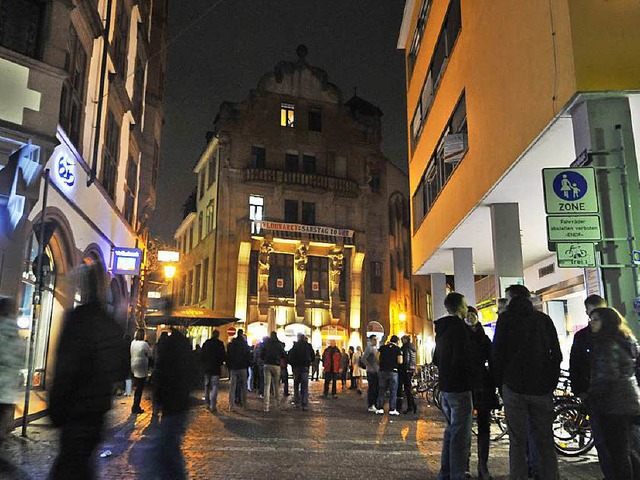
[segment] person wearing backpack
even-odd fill
[[[300,333],[297,336],[297,340],[289,352],[289,362],[292,367],[294,383],[294,398],[293,402],[296,408],[302,407],[302,410],[307,410],[308,406],[309,370],[315,356],[312,346],[307,342],[304,334]]]
[[[534,309],[528,289],[522,285],[512,285],[506,289],[507,305],[506,311],[500,314],[498,318],[492,351],[495,382],[502,391],[509,434],[510,479],[528,479],[527,450],[527,433],[530,426],[537,453],[538,473],[540,478],[552,480],[558,478],[558,464],[554,446],[552,426],[554,417],[553,400],[553,392],[558,382],[562,357],[556,330],[552,320],[549,316]]]

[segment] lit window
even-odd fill
[[[281,103],[281,127],[289,127],[293,129],[295,120],[295,106],[291,104],[285,103]]]
[[[251,223],[251,234],[259,234],[261,230],[260,222],[264,219],[264,198],[260,196],[250,195],[249,202],[250,209],[249,216]]]

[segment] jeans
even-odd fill
[[[257,367],[257,383],[258,393],[259,391],[261,395],[264,391],[264,364],[258,364]]]
[[[215,410],[217,407],[218,385],[219,386],[220,375],[209,375],[205,374],[205,400],[207,404],[211,410]]]
[[[325,371],[324,388],[323,392],[324,396],[328,396],[329,388],[329,384],[332,383],[332,395],[337,395],[337,389],[336,385],[337,381],[338,373],[330,372]]]
[[[234,369],[230,371],[230,378],[229,401],[229,408],[233,409],[235,405],[237,391],[239,388],[240,394],[240,405],[245,409],[247,402],[247,369]]]
[[[301,406],[305,409],[308,405],[309,372],[309,367],[293,367],[294,402],[296,406]]]
[[[379,386],[378,372],[374,372],[367,370],[366,374],[368,386],[367,398],[368,402],[368,407],[374,406],[378,407],[378,384]]]
[[[289,389],[288,378],[289,380],[288,371],[288,367],[284,366],[286,367],[281,367],[280,375],[280,379],[281,381],[284,385],[284,396],[289,396]]]
[[[632,417],[627,415],[598,415],[600,422],[601,433],[603,442],[609,452],[610,456],[612,471],[612,476],[605,478],[635,480],[640,478],[640,472],[633,468],[632,455],[632,446],[631,435]]]
[[[248,376],[247,383],[246,381],[248,391],[252,391],[253,379],[253,375],[254,369],[251,365],[248,369]]]
[[[488,474],[488,461],[490,445],[491,410],[490,408],[476,408],[477,440],[478,473]],[[470,471],[469,463],[470,457],[469,455],[466,471]]]
[[[537,455],[537,473],[541,479],[554,480],[558,478],[558,465],[554,444],[552,427],[554,416],[552,395],[529,395],[516,393],[504,384],[503,389],[503,397],[509,437],[510,480],[528,480],[527,447],[528,430],[531,430],[531,434]]]
[[[389,410],[392,411],[396,410],[398,383],[398,372],[383,371],[381,369],[378,374],[379,384],[378,398],[377,403],[379,408],[383,408],[385,401],[385,394],[388,389],[390,393]]]
[[[134,399],[132,407],[132,411],[140,410],[140,404],[146,380],[145,376],[142,378],[134,377],[133,380],[135,387]]]
[[[407,403],[407,410],[413,410],[415,406],[415,400],[412,393],[412,379],[414,374],[414,370],[409,370],[401,372],[400,377],[400,381],[402,385],[404,393]]]
[[[442,392],[442,408],[447,424],[444,434],[441,457],[441,467],[437,479],[442,480],[448,479],[453,480],[464,480],[467,461],[470,455],[472,423],[472,395],[470,390],[465,392]]]
[[[159,425],[158,435],[156,440],[155,451],[155,461],[156,477],[165,480],[187,480],[187,475],[185,469],[185,463],[181,448],[181,443],[187,427],[188,419],[188,414],[186,411],[168,415],[164,414]]]
[[[88,415],[81,419],[71,421],[62,427],[61,432],[59,453],[55,461],[50,474],[50,480],[88,480],[96,478],[94,462],[95,451],[100,442],[103,423],[103,414]]]
[[[590,423],[593,437],[599,460],[601,471],[606,479],[614,478],[614,471],[610,451],[609,453],[609,448],[605,442],[605,438],[603,422],[603,417],[599,414],[590,414]]]
[[[265,411],[269,411],[270,403],[271,390],[273,387],[274,394],[275,406],[279,408],[280,400],[278,384],[280,377],[280,366],[276,365],[264,364],[264,407]]]

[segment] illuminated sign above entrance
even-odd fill
[[[113,250],[112,274],[131,275],[138,275],[140,272],[140,268],[142,256],[142,250],[135,248],[131,248],[115,247]]]
[[[598,213],[598,199],[597,195],[594,169],[587,167],[581,168],[551,168],[543,169],[543,175],[545,202],[546,214],[581,214]]]

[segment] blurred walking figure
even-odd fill
[[[165,480],[181,480],[187,478],[184,459],[181,449],[182,440],[187,427],[188,419],[189,398],[193,380],[195,366],[192,361],[193,357],[190,342],[182,333],[172,327],[170,334],[158,346],[154,375],[155,387],[155,399],[162,415],[157,434],[152,468],[155,472],[154,478]]]
[[[271,394],[273,391],[276,408],[280,407],[280,398],[278,384],[280,377],[280,361],[285,355],[283,344],[279,340],[275,331],[272,331],[270,335],[264,343],[262,351],[262,359],[264,362],[264,411],[269,413],[270,405],[270,400]]]
[[[356,382],[354,374],[354,368],[353,359],[355,352],[355,350],[353,346],[349,346],[348,353],[349,360],[348,361],[348,375],[350,379],[350,384],[349,389],[354,390],[358,387],[356,387]]]
[[[341,386],[344,391],[346,387],[347,376],[349,371],[350,359],[349,355],[344,348],[342,350],[341,356],[339,364],[340,372]]]
[[[263,352],[265,344],[268,340],[270,338],[266,336],[254,347],[254,361],[256,365],[257,375],[257,389],[260,398],[264,398],[264,363]]]
[[[306,340],[305,334],[299,333],[297,336],[297,340],[289,352],[289,362],[293,368],[294,388],[294,404],[296,408],[302,407],[302,410],[307,410],[308,404],[309,369],[314,357],[314,352],[312,347]]]
[[[239,389],[240,406],[246,409],[247,401],[247,370],[251,363],[251,352],[244,336],[243,329],[239,329],[236,335],[229,344],[227,350],[226,362],[229,370],[230,379],[229,402],[229,409],[234,410],[235,395]]]
[[[312,373],[311,377],[313,381],[314,378],[316,382],[319,380],[319,367],[321,359],[321,357],[319,351],[320,350],[316,350],[315,353],[312,365]]]
[[[368,386],[367,398],[368,404],[368,411],[375,413],[378,409],[378,397],[379,381],[378,377],[379,369],[379,355],[377,345],[377,338],[375,334],[370,334],[368,343],[363,353],[363,360],[366,367],[366,375]]]
[[[67,312],[58,346],[53,384],[50,392],[48,410],[54,425],[61,427],[60,449],[51,471],[50,478],[63,480],[95,478],[93,460],[94,452],[100,442],[106,412],[110,410],[114,383],[125,378],[130,367],[123,348],[124,332],[105,307],[105,286],[97,266],[83,266],[76,271],[81,294],[82,304]]]
[[[451,292],[445,297],[444,305],[449,315],[435,321],[436,342],[433,363],[438,366],[440,387],[442,392],[442,410],[447,423],[442,444],[441,464],[437,480],[461,480],[466,478],[466,464],[470,454],[472,422],[472,386],[469,332],[464,321],[468,309],[465,297],[458,292]]]
[[[340,365],[342,356],[340,351],[336,346],[335,340],[330,340],[329,345],[325,350],[322,357],[324,372],[324,383],[323,396],[328,399],[329,391],[329,386],[331,383],[331,391],[333,398],[337,398],[337,380],[340,370]]]
[[[353,371],[353,377],[355,380],[356,390],[357,394],[362,394],[362,378],[366,373],[366,366],[362,359],[362,348],[358,345],[353,355],[351,360]]]
[[[402,345],[401,350],[403,358],[403,361],[399,368],[400,374],[400,380],[407,402],[407,408],[403,413],[408,414],[411,410],[415,414],[417,411],[416,403],[411,390],[412,388],[412,380],[415,372],[417,360],[416,348],[411,341],[411,337],[405,334],[402,338]]]
[[[19,337],[15,314],[15,302],[10,297],[0,297],[0,446],[13,426],[15,403],[20,381],[20,368],[24,366],[25,351],[22,342]]]
[[[590,383],[587,398],[587,404],[592,415],[598,418],[604,446],[610,457],[613,474],[610,478],[617,480],[626,479],[640,479],[640,463],[637,452],[633,450],[632,427],[634,420],[640,413],[640,394],[636,373],[639,351],[637,342],[623,317],[614,309],[605,307],[592,310],[590,314],[590,324],[593,335],[593,346]]]
[[[204,371],[205,395],[205,400],[208,410],[212,412],[217,412],[217,400],[219,384],[221,373],[221,368],[225,360],[225,348],[223,342],[219,340],[220,331],[214,330],[212,334],[212,338],[208,339],[204,344],[202,350],[202,363]]]
[[[131,363],[131,371],[133,375],[135,390],[134,399],[131,411],[132,414],[140,414],[144,412],[140,405],[141,400],[149,369],[149,360],[152,355],[151,347],[145,340],[145,329],[138,329],[135,334],[134,339],[131,343],[130,349]]]
[[[537,470],[541,479],[555,480],[558,476],[558,466],[554,443],[552,426],[554,417],[553,392],[557,385],[562,357],[556,330],[552,320],[549,316],[534,309],[528,289],[522,285],[512,285],[506,289],[507,309],[498,316],[493,346],[493,368],[496,384],[501,387],[509,434],[510,478],[515,480],[528,479],[527,449],[528,431],[531,430],[537,457]]]
[[[473,307],[468,307],[468,313],[465,320],[469,330],[473,383],[473,406],[476,411],[477,435],[477,449],[478,463],[477,468],[479,480],[492,480],[488,468],[488,464],[490,440],[491,410],[498,407],[498,402],[489,368],[491,357],[492,344],[478,320],[477,310]],[[469,459],[466,466],[469,472]]]
[[[396,335],[392,335],[388,343],[380,347],[379,352],[379,380],[378,409],[375,414],[384,414],[385,393],[388,389],[390,397],[389,404],[389,415],[399,415],[396,404],[398,388],[398,370],[403,361],[403,356],[401,351],[397,344],[399,340]]]

